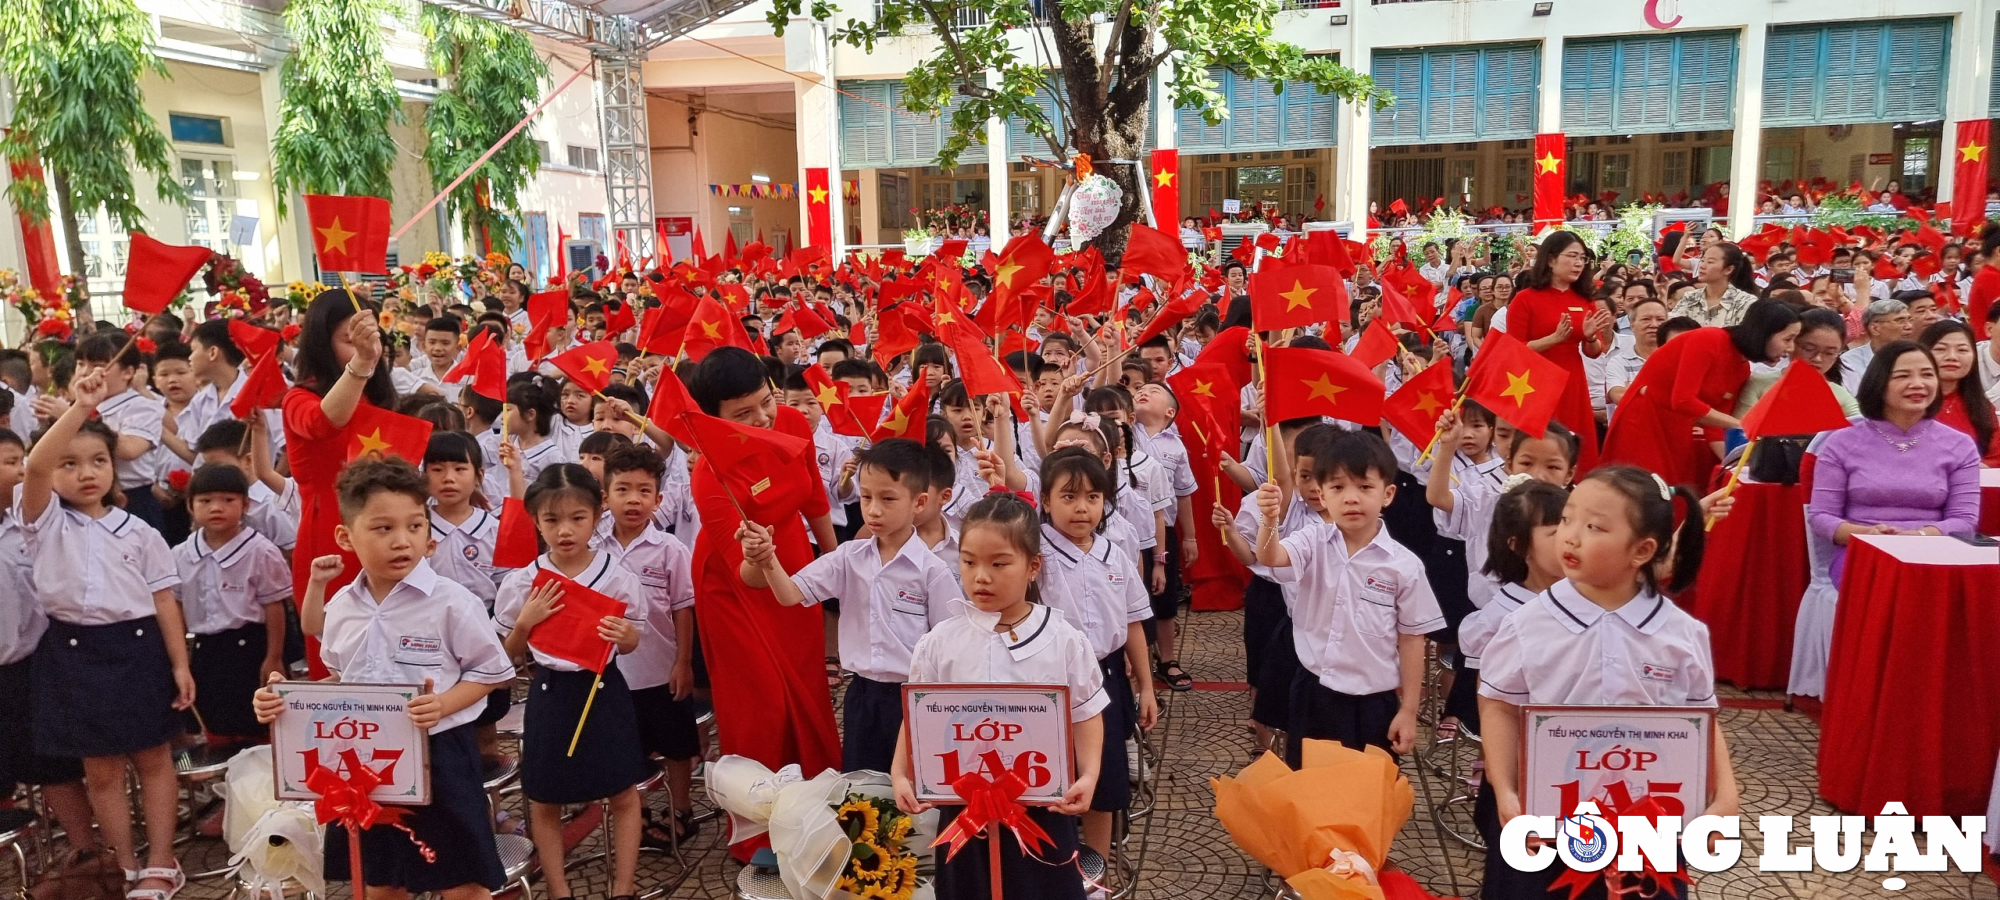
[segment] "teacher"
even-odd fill
[[[293,556],[294,597],[302,602],[313,559],[335,553],[344,558],[343,573],[326,589],[329,597],[359,572],[358,561],[334,542],[334,529],[341,521],[333,483],[346,462],[347,426],[361,404],[391,408],[396,397],[387,366],[380,327],[372,310],[356,316],[354,297],[343,289],[322,292],[309,306],[302,321],[295,361],[296,384],[283,397],[282,407],[288,459],[300,500],[300,524]],[[326,677],[314,639],[308,635],[308,662],[314,678]]]
[[[1701,494],[1720,453],[1695,435],[1697,427],[1720,431],[1742,427],[1733,413],[1750,375],[1751,362],[1774,364],[1790,355],[1802,327],[1797,312],[1780,301],[1766,299],[1750,304],[1737,326],[1699,328],[1668,340],[1649,357],[1623,396],[1611,421],[1604,448],[1604,460],[1638,466],[1659,475],[1670,484],[1688,486]]]
[[[1896,341],[1882,348],[1870,362],[1856,394],[1862,416],[1860,423],[1826,436],[1817,453],[1812,496],[1808,510],[1808,527],[1837,546],[1829,569],[1834,583],[1839,585],[1847,546],[1856,534],[1962,534],[1974,531],[1980,510],[1979,455],[1972,438],[1936,419],[1944,403],[1937,366],[1929,351],[1913,341]]]
[[[1569,374],[1554,417],[1578,436],[1580,448],[1576,473],[1579,478],[1598,463],[1597,429],[1583,356],[1597,357],[1611,348],[1612,315],[1590,297],[1593,287],[1587,273],[1591,253],[1577,234],[1559,229],[1544,239],[1520,288],[1507,305],[1504,323],[1496,317],[1493,329],[1515,336]]]

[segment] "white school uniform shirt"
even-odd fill
[[[328,600],[321,644],[321,661],[348,683],[421,684],[430,679],[434,693],[443,694],[461,681],[500,686],[511,682],[516,673],[482,603],[464,587],[437,575],[426,560],[422,561],[377,604],[367,584],[369,579],[365,571]],[[442,718],[430,731],[437,734],[471,722],[484,712],[485,704],[478,702]]]
[[[916,643],[910,663],[910,681],[924,683],[1005,683],[1062,685],[1068,688],[1071,722],[1080,723],[1101,714],[1111,702],[1103,687],[1102,674],[1087,639],[1058,610],[1036,604],[1012,630],[996,631],[999,615],[970,608],[945,620]]]
[[[636,577],[617,563],[609,553],[597,552],[579,576],[571,580],[584,587],[624,603],[623,617],[643,630],[646,619],[647,603],[643,588]],[[495,601],[492,621],[503,639],[511,633],[529,594],[538,571],[544,569],[563,575],[544,553],[532,566],[512,571],[501,581]],[[583,671],[576,663],[549,655],[530,645],[530,652],[536,664],[558,672]]]
[[[1460,472],[1460,483],[1450,488],[1454,508],[1448,513],[1440,509],[1433,509],[1434,523],[1440,535],[1461,539],[1466,547],[1466,564],[1468,571],[1468,598],[1476,608],[1484,608],[1499,584],[1481,571],[1488,557],[1488,539],[1500,493],[1499,487],[1484,477],[1469,479]],[[1503,474],[1499,468],[1493,474]]]
[[[1460,656],[1467,668],[1479,669],[1485,651],[1500,626],[1510,614],[1534,600],[1537,594],[1520,585],[1510,583],[1497,586],[1487,605],[1471,612],[1462,620],[1458,630]]]
[[[47,617],[33,587],[25,547],[25,537],[15,515],[0,516],[0,665],[10,665],[27,658],[34,650],[47,628]]]
[[[962,523],[966,511],[990,490],[990,485],[978,475],[977,461],[971,449],[959,447],[954,461],[955,475],[952,501],[945,507],[944,512],[948,527],[956,531]]]
[[[695,606],[690,554],[686,547],[659,527],[649,525],[628,544],[620,544],[609,527],[599,532],[591,546],[611,558],[641,583],[645,618],[638,647],[620,661],[620,669],[633,691],[667,684],[680,655],[673,618],[675,612]]]
[[[33,585],[49,618],[82,626],[112,624],[156,615],[154,592],[175,588],[181,582],[170,549],[158,532],[135,516],[114,507],[95,520],[51,497],[40,518],[30,522],[21,515],[18,490],[10,519],[20,522]]]
[[[463,523],[453,524],[433,508],[430,513],[432,537],[435,545],[430,557],[431,566],[440,576],[466,587],[489,609],[493,607],[499,582],[508,571],[494,567],[492,560],[500,524],[500,513],[474,508]]]
[[[1156,513],[1174,509],[1175,501],[1169,477],[1157,460],[1142,450],[1135,449],[1127,461],[1116,465],[1112,474],[1120,487],[1116,511],[1130,526],[1137,536],[1137,548],[1144,549],[1157,547]]]
[[[1166,472],[1175,498],[1190,496],[1199,489],[1193,474],[1187,450],[1175,425],[1171,424],[1157,434],[1148,434],[1144,427],[1135,425],[1132,429],[1136,445],[1155,459]],[[1168,527],[1177,526],[1178,504],[1169,504],[1165,510]]]
[[[214,383],[206,383],[190,398],[188,404],[175,416],[178,435],[191,449],[208,428],[218,422],[235,418],[229,408],[247,383],[247,373],[240,372],[227,390],[218,389]],[[273,457],[284,453],[285,441],[281,410],[262,410]]]
[[[182,607],[186,630],[197,635],[213,635],[246,625],[266,623],[265,605],[286,599],[293,594],[292,570],[274,543],[247,525],[220,547],[211,547],[199,528],[172,551],[181,584],[175,590]]]
[[[691,551],[700,530],[699,510],[691,495],[691,473],[687,452],[677,444],[666,459],[665,473],[662,480],[662,501],[657,517],[663,526],[671,523],[673,536]]]
[[[851,541],[812,561],[791,577],[809,606],[832,598],[842,601],[837,638],[842,667],[872,681],[898,684],[909,680],[911,654],[919,640],[933,627],[955,614],[951,602],[960,599],[960,588],[951,571],[914,535],[887,564],[881,561],[878,538]]]
[[[573,462],[576,458],[573,453],[566,453],[563,440],[553,431],[538,444],[531,448],[524,449],[520,452],[524,483],[532,484],[542,471],[552,465],[565,462]],[[504,480],[506,470],[502,467],[498,467]],[[503,490],[501,496],[505,496],[507,491]]]
[[[253,528],[273,543],[280,551],[289,552],[296,548],[298,520],[296,483],[287,478],[285,493],[273,491],[260,480],[251,480],[243,521],[246,526]],[[287,510],[286,497],[291,497],[292,506]]]
[[[812,435],[816,461],[825,492],[829,502],[831,524],[842,527],[848,525],[845,504],[858,501],[858,471],[843,494],[839,489],[839,474],[846,461],[854,456],[861,439],[835,433],[828,418],[822,416]]]
[[[1126,645],[1129,624],[1152,618],[1150,595],[1133,557],[1119,552],[1115,542],[1098,534],[1087,552],[1051,525],[1042,525],[1043,565],[1037,581],[1043,603],[1061,611],[1089,640],[1095,659],[1102,660]]]
[[[947,523],[944,528],[944,536],[935,543],[927,546],[931,552],[951,573],[953,579],[960,584],[962,592],[962,575],[959,554],[959,532]]]
[[[1298,494],[1294,493],[1291,503],[1282,516],[1277,529],[1277,537],[1281,539],[1307,527],[1324,522],[1318,513]],[[1262,519],[1254,499],[1245,497],[1232,524],[1239,535],[1254,549],[1257,545]],[[1275,582],[1270,568],[1253,560],[1247,567],[1253,575]],[[1292,590],[1293,585],[1281,585],[1287,591]]]
[[[1503,620],[1483,653],[1479,695],[1518,705],[1532,704],[1717,706],[1708,628],[1661,595],[1644,590],[1616,611],[1608,611],[1583,597],[1566,578]]]
[[[1612,348],[1594,358],[1585,354],[1583,361],[1594,411],[1605,411],[1607,407],[1606,389],[1610,383],[1610,365],[1617,352],[1622,349],[1629,352],[1634,345],[1636,339],[1632,335],[1614,333]]]
[[[417,354],[407,367],[407,371],[416,378],[416,386],[428,385],[439,392],[447,402],[457,403],[463,387],[463,383],[447,383],[443,381],[441,375],[435,371],[428,356],[423,354]],[[457,364],[457,359],[445,370],[448,371]],[[462,354],[457,358],[462,359]]]
[[[98,404],[98,416],[101,421],[121,438],[130,436],[144,439],[156,448],[160,443],[166,406],[161,400],[141,395],[130,387]],[[148,453],[131,460],[119,460],[117,464],[117,485],[124,490],[147,488],[163,475],[159,461],[154,454]]]
[[[1398,641],[1399,634],[1427,634],[1443,626],[1444,619],[1426,578],[1420,559],[1389,536],[1387,528],[1379,524],[1374,539],[1350,556],[1343,533],[1331,523],[1322,523],[1281,539],[1292,565],[1272,570],[1274,582],[1298,584],[1297,594],[1286,596],[1293,617],[1295,638],[1312,649],[1310,655],[1301,652],[1301,662],[1326,689],[1359,697],[1399,688]]]

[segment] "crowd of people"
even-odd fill
[[[1070,688],[1076,778],[1059,804],[1029,812],[1056,845],[1029,855],[1010,842],[1002,868],[1010,896],[1085,897],[1078,848],[1109,854],[1114,815],[1132,801],[1126,739],[1155,725],[1160,693],[1231,677],[1182,665],[1176,624],[1188,602],[1243,609],[1252,753],[1281,748],[1296,766],[1305,738],[1408,753],[1418,744],[1428,642],[1449,662],[1444,715],[1487,738],[1478,819],[1490,846],[1521,807],[1514,712],[1525,703],[1715,705],[1709,627],[1673,604],[1702,560],[1705,519],[1727,515],[1743,417],[1791,364],[1816,369],[1856,423],[1818,445],[1809,527],[1838,548],[1861,534],[1964,534],[1976,524],[1978,468],[2000,464],[1993,402],[2000,396],[2000,233],[1936,242],[1917,229],[1900,233],[1729,240],[1717,230],[1667,233],[1649,259],[1598,259],[1575,233],[1558,230],[1501,262],[1473,241],[1345,262],[1342,313],[1310,328],[1259,329],[1251,271],[1304,245],[1241,254],[1170,280],[1107,273],[1093,251],[1031,258],[1018,235],[996,260],[721,256],[535,290],[518,264],[438,293],[328,289],[300,307],[95,326],[0,353],[0,719],[0,784],[35,784],[77,851],[115,853],[135,900],[170,900],[187,879],[175,859],[175,749],[192,738],[254,745],[286,711],[268,685],[299,670],[347,681],[423,685],[409,715],[430,733],[431,802],[403,821],[427,848],[384,826],[361,836],[371,895],[481,898],[502,882],[482,781],[510,703],[526,703],[519,748],[528,821],[550,897],[572,896],[564,875],[563,806],[606,799],[616,826],[612,895],[635,897],[637,849],[693,836],[691,771],[710,749],[689,699],[712,700],[720,751],[778,766],[891,772],[901,808],[917,811],[899,686],[908,682],[1058,683]],[[1568,373],[1552,422],[1527,424],[1472,400],[1435,410],[1435,435],[1315,415],[1273,419],[1252,364],[1281,349],[1353,352],[1380,319],[1397,346],[1372,368],[1385,393],[1443,366],[1455,386],[1501,333]],[[570,604],[600,595],[623,605],[587,623],[603,672],[530,638]],[[988,854],[968,851],[937,867],[939,897],[986,896]],[[1517,873],[1491,855],[1485,897],[1542,897],[1561,869]],[[1734,813],[1739,794],[1720,731],[1707,813]],[[653,815],[634,789],[664,767],[672,814]],[[327,877],[347,878],[347,837],[327,834]],[[1193,370],[1236,372],[1218,405],[1209,383],[1176,377]],[[137,774],[146,841],[136,841],[126,770]],[[1599,662],[1643,657],[1662,666],[1646,676]],[[425,426],[413,447],[392,439],[407,422]]]

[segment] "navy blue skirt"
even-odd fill
[[[1357,696],[1341,693],[1325,687],[1311,671],[1301,668],[1293,683],[1290,738],[1287,742],[1286,761],[1294,770],[1301,766],[1303,739],[1333,740],[1358,751],[1371,744],[1392,752],[1387,733],[1401,704],[1395,690]]]
[[[904,718],[901,684],[879,682],[856,676],[849,681],[843,702],[842,765],[846,773],[866,770],[886,773],[890,771]]]
[[[195,635],[190,651],[190,669],[196,683],[196,708],[210,733],[233,737],[262,737],[268,733],[267,727],[257,723],[253,706],[255,693],[261,685],[260,669],[268,648],[267,626],[263,623],[253,623],[211,635]]]
[[[73,757],[53,757],[34,752],[32,722],[31,658],[0,666],[0,721],[8,724],[0,729],[0,794],[11,794],[16,784],[49,785],[79,782],[84,778],[81,760]]]
[[[1547,868],[1538,872],[1522,872],[1510,867],[1497,849],[1491,849],[1486,855],[1481,897],[1485,900],[1565,900],[1573,894],[1569,889],[1552,892],[1553,883],[1567,870],[1559,858]],[[1498,819],[1495,795],[1490,784],[1482,784],[1473,809],[1475,824],[1489,848],[1499,848],[1501,825]],[[1690,887],[1684,882],[1670,890],[1638,873],[1626,873],[1626,885],[1637,889],[1636,896],[1665,900],[1686,900],[1690,895]],[[1608,891],[1603,880],[1594,875],[1589,885],[1576,900],[1608,900]]]
[[[504,884],[504,872],[498,855],[474,728],[468,725],[432,733],[429,738],[431,803],[412,807],[401,823],[434,852],[435,860],[427,862],[410,834],[384,823],[361,834],[364,879],[369,886],[400,887],[413,893],[436,892],[475,883],[496,891]],[[324,834],[324,876],[330,881],[351,881],[348,856],[348,832],[342,827],[329,827]]]
[[[179,714],[171,707],[177,694],[171,665],[156,617],[150,616],[107,625],[79,626],[52,620],[31,660],[35,751],[45,756],[82,758],[120,756],[163,745],[181,730]]]
[[[1036,853],[1042,862],[1027,856],[1010,830],[1002,829],[1001,865],[1004,896],[1037,900],[1082,900],[1085,896],[1081,871],[1076,861],[1079,845],[1077,819],[1037,807],[1029,807],[1026,814],[1052,838],[1054,845]],[[935,877],[935,892],[939,900],[988,900],[991,896],[990,851],[985,838],[974,838],[947,862],[940,848]],[[964,811],[963,806],[941,807],[940,833]]]
[[[1130,764],[1125,747],[1125,740],[1134,734],[1136,718],[1136,699],[1127,671],[1125,653],[1122,647],[1100,660],[1103,685],[1110,701],[1102,714],[1103,728],[1102,759],[1097,783],[1090,807],[1092,811],[1105,812],[1127,809],[1131,801]]]
[[[523,792],[531,801],[550,804],[574,804],[606,799],[646,779],[651,774],[645,762],[631,694],[614,660],[605,670],[573,756],[569,750],[596,674],[588,671],[559,672],[538,666],[531,683],[523,722],[521,777]]]

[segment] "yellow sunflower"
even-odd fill
[[[900,896],[890,891],[881,885],[867,885],[858,892],[858,896],[864,900],[904,900]]]
[[[878,882],[892,865],[888,852],[865,839],[855,843],[848,871],[856,878],[865,882]]]
[[[887,842],[899,845],[906,841],[910,835],[913,827],[913,820],[906,815],[898,818],[890,824],[887,830]]]
[[[892,861],[880,884],[896,900],[901,900],[911,895],[918,885],[917,860],[913,855],[901,854]]]
[[[880,813],[874,805],[866,800],[857,798],[848,800],[836,810],[836,819],[850,839],[868,839],[874,835],[880,823]]]

